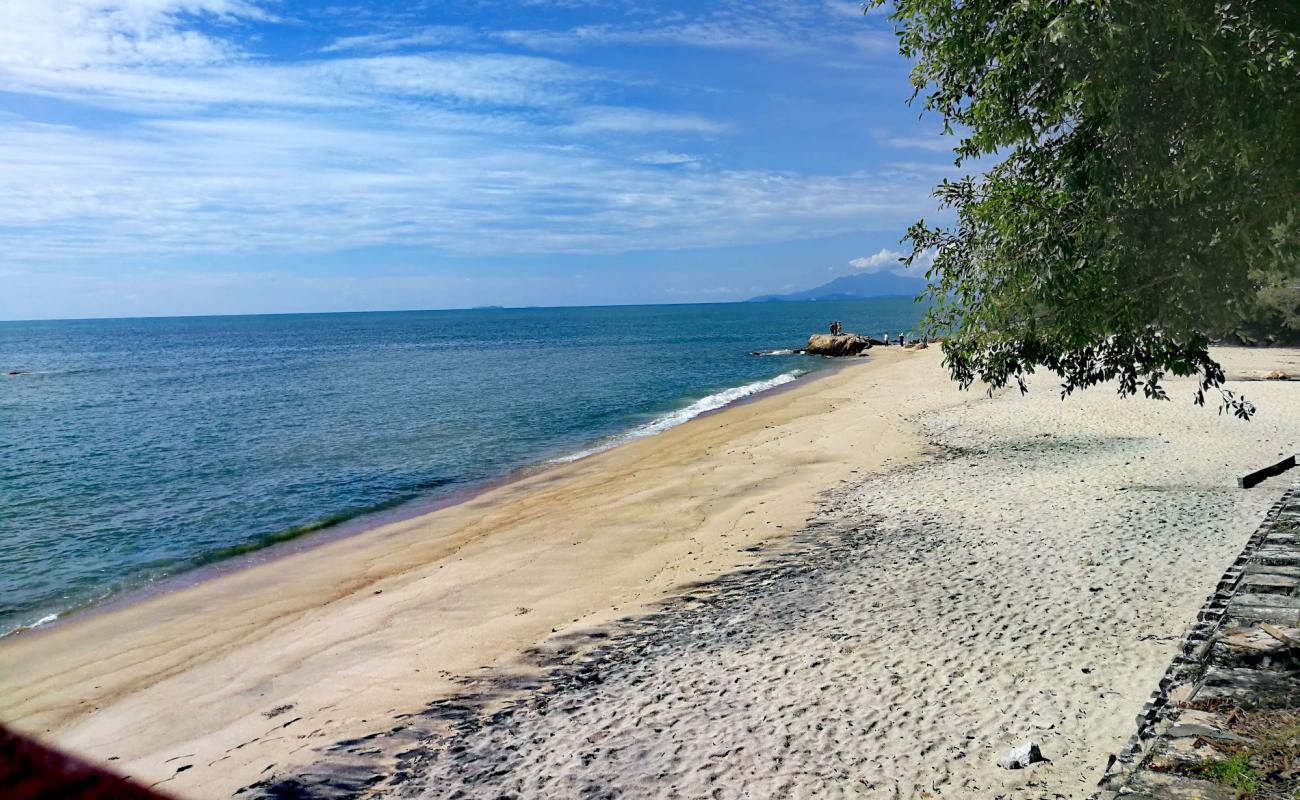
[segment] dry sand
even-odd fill
[[[1028,396],[961,394],[947,383],[935,349],[914,354],[882,349],[871,362],[495,490],[469,503],[330,544],[108,614],[0,644],[0,718],[184,796],[220,797],[259,779],[283,778],[343,752],[360,766],[401,746],[405,781],[384,791],[428,796],[823,797],[1084,797],[1091,791],[1203,600],[1286,483],[1285,475],[1248,492],[1234,488],[1234,475],[1295,450],[1300,439],[1300,383],[1252,382],[1241,386],[1261,410],[1248,424],[1190,405],[1188,385],[1171,381],[1172,403],[1117,399],[1100,389],[1061,402],[1047,380]],[[675,602],[598,652],[561,669],[505,712],[491,716],[427,714],[400,735],[322,751],[342,738],[392,729],[394,718],[524,669],[520,654],[533,645],[633,617],[684,583],[730,572],[690,602]],[[1245,377],[1300,364],[1295,350],[1221,352],[1231,375]],[[996,753],[1026,738],[1037,740],[1052,763],[1013,773],[995,767]],[[758,572],[736,574],[746,562],[762,562]]]
[[[915,419],[941,453],[929,463],[868,479],[827,497],[820,518],[799,541],[800,552],[775,557],[770,573],[725,583],[705,608],[672,614],[628,647],[615,647],[587,685],[561,691],[485,725],[460,725],[454,750],[434,749],[410,767],[416,779],[403,790],[420,796],[498,796],[1083,798],[1094,789],[1107,760],[1134,731],[1133,719],[1173,655],[1177,642],[1226,566],[1232,561],[1291,476],[1250,491],[1235,489],[1233,475],[1295,451],[1300,437],[1300,384],[1254,383],[1242,387],[1262,410],[1248,425],[1187,404],[1190,387],[1170,385],[1179,403],[1123,402],[1104,392],[1089,392],[1062,402],[1048,390],[975,402]],[[1038,742],[1051,762],[1015,773],[995,766],[998,755],[1026,738]],[[1234,370],[1247,360],[1294,359],[1294,352],[1248,353],[1224,352]]]

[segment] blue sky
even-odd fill
[[[884,16],[838,0],[655,2],[556,0],[300,3],[289,0],[7,0],[0,8],[0,319],[529,305],[722,301],[812,286],[844,273],[897,267],[891,253],[909,222],[934,213],[931,189],[954,168],[937,124],[908,106],[907,69]]]

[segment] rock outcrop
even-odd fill
[[[1034,764],[1048,760],[1042,754],[1038,745],[1031,741],[1026,741],[1006,752],[997,762],[1000,767],[1011,770],[1024,769]]]
[[[844,333],[839,335],[821,334],[814,334],[809,338],[806,350],[808,354],[831,356],[855,356],[872,346],[871,340],[867,337],[851,333]]]

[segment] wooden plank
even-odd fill
[[[1296,466],[1296,456],[1292,455],[1274,464],[1239,477],[1237,483],[1240,488],[1250,488],[1273,476],[1278,475]]]

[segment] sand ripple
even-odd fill
[[[502,714],[461,723],[452,734],[409,752],[401,794],[424,797],[826,798],[855,797],[1084,798],[1095,786],[1110,754],[1121,746],[1196,610],[1286,483],[1280,478],[1249,492],[1232,487],[1235,472],[1296,448],[1300,425],[1295,387],[1255,384],[1248,388],[1263,412],[1247,425],[1183,403],[1122,402],[1097,391],[1062,403],[1048,390],[951,408],[918,421],[935,445],[935,460],[836,491],[790,551],[773,555],[764,572],[722,580],[695,603],[677,603],[645,631],[613,642],[561,683]],[[996,768],[996,755],[1027,737],[1039,742],[1050,763],[1014,773]]]

